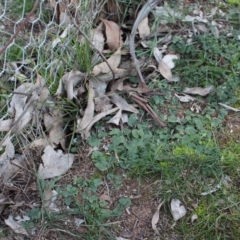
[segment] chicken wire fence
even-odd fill
[[[34,1],[30,0],[0,0],[0,29],[1,33],[0,46],[0,63],[0,75],[2,84],[5,82],[16,87],[17,82],[25,82],[34,81],[37,72],[47,81],[50,90],[54,91],[59,78],[67,71],[74,69],[80,70],[84,68],[83,63],[87,57],[87,52],[80,52],[85,48],[80,48],[81,43],[79,32],[72,22],[75,22],[84,32],[91,28],[94,21],[106,2],[106,0],[102,1],[74,0],[47,0],[49,1],[38,0]]]

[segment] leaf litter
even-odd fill
[[[95,48],[102,53],[104,49],[105,42],[109,49],[115,52],[107,60],[111,68],[104,62],[98,64],[93,68],[92,72],[94,80],[90,81],[90,77],[86,74],[76,70],[72,70],[64,74],[60,80],[56,96],[61,98],[65,97],[73,101],[79,101],[78,90],[83,83],[87,88],[88,92],[87,99],[87,107],[81,109],[82,114],[82,119],[78,121],[77,132],[85,134],[89,136],[92,126],[106,116],[113,115],[107,123],[118,125],[128,121],[128,116],[125,112],[139,113],[135,106],[128,103],[126,99],[119,94],[119,91],[131,91],[139,94],[144,103],[143,95],[147,92],[141,88],[130,85],[124,85],[124,80],[120,78],[119,82],[112,83],[113,78],[111,74],[112,69],[117,74],[127,70],[118,68],[121,62],[123,45],[121,28],[116,23],[105,19],[101,19],[105,26],[106,41],[105,41],[101,22],[96,28],[91,31],[90,38]],[[66,173],[71,167],[73,163],[74,155],[69,153],[64,154],[60,147],[66,152],[66,145],[62,140],[66,138],[62,117],[63,113],[60,111],[55,111],[51,106],[46,108],[44,104],[47,103],[55,104],[56,101],[49,98],[49,92],[45,85],[45,81],[39,74],[36,84],[28,83],[21,84],[16,90],[24,95],[14,94],[10,102],[8,110],[8,115],[9,119],[0,120],[0,130],[10,132],[2,143],[1,146],[4,151],[1,157],[1,162],[6,162],[3,168],[1,165],[1,171],[4,181],[8,180],[16,173],[20,170],[23,164],[19,159],[23,159],[23,155],[18,156],[10,139],[15,134],[34,123],[35,116],[43,114],[41,118],[46,129],[46,138],[38,138],[31,142],[28,148],[45,150],[42,156],[42,163],[39,165],[38,172],[40,179],[49,179]],[[168,24],[168,17],[192,22],[194,29],[196,23],[196,29],[195,33],[202,32],[206,32],[209,30],[206,24],[216,13],[218,9],[214,9],[210,15],[206,16],[200,11],[194,16],[187,15],[183,17],[181,12],[173,10],[165,3],[165,7],[157,7],[153,10],[154,14],[163,17],[162,24]],[[175,59],[180,60],[178,54],[168,53],[164,48],[160,51],[158,47],[154,47],[154,55],[157,62],[157,67],[162,76],[169,81],[179,81],[172,72],[175,65]],[[186,94],[198,95],[205,97],[213,90],[212,86],[202,88],[198,87],[192,88],[185,88],[182,93],[174,94],[181,102],[188,102],[196,99]],[[176,221],[185,216],[186,212],[185,208],[178,199],[172,199],[171,204],[171,210],[173,218]],[[57,196],[55,191],[50,188],[46,188],[44,193],[45,207],[51,210],[51,203],[53,206]],[[21,226],[20,221],[14,220],[13,216],[9,214],[9,218],[5,221],[15,232],[25,235],[29,234]],[[149,18],[145,17],[138,26],[138,31],[140,38],[144,38],[150,35],[150,28],[148,24]],[[159,231],[156,227],[160,217],[159,212],[163,203],[160,203],[152,219],[152,228],[155,233],[159,235]],[[71,24],[71,20],[65,10],[61,8],[60,15],[60,23],[66,26]],[[215,22],[210,20],[211,30],[215,38],[219,37],[219,25]],[[111,197],[107,194],[102,194],[99,199],[111,202]],[[230,110],[239,111],[227,105],[219,103],[224,107]],[[62,41],[58,39],[54,43],[54,48]],[[107,94],[108,83],[111,87],[111,93]],[[67,36],[66,28],[63,33],[61,39]],[[191,221],[196,221],[197,217],[193,215]],[[2,201],[6,201],[6,197],[3,194]],[[89,85],[82,80],[87,80]],[[25,74],[21,77],[26,79]],[[205,192],[206,195],[212,192]],[[116,239],[125,239],[121,237]]]

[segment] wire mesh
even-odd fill
[[[88,61],[90,53],[88,44],[81,37],[74,25],[73,20],[84,32],[88,33],[93,26],[95,21],[107,0],[94,1],[82,0],[34,0],[0,0],[0,63],[0,119],[6,118],[6,113],[7,105],[11,98],[13,91],[20,85],[25,82],[30,82],[34,83],[38,74],[44,78],[49,89],[52,94],[56,91],[60,78],[67,72],[73,70],[88,71],[90,66]],[[36,10],[32,10],[36,4]]]

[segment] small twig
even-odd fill
[[[146,84],[141,72],[139,64],[139,62],[137,59],[135,52],[135,36],[139,25],[144,18],[147,17],[153,7],[155,7],[159,2],[160,4],[161,0],[148,0],[143,6],[136,19],[134,23],[130,37],[129,43],[130,53],[136,69],[138,76],[139,80],[139,84],[142,88],[146,88]]]
[[[39,2],[39,0],[36,0],[36,1],[31,11],[29,12],[24,21],[22,21],[22,22],[18,27],[16,31],[9,40],[0,51],[0,55],[4,52],[13,41],[22,29],[33,14],[36,9]]]
[[[154,111],[149,104],[146,104],[146,106],[149,111],[150,113],[151,111],[151,114],[157,122],[162,128],[165,128],[166,126],[159,118],[155,112]]]
[[[130,92],[129,96],[142,102],[143,103],[147,104],[148,102],[148,101],[131,92]]]
[[[150,116],[163,128],[167,126],[162,122],[154,111],[145,101],[146,101],[144,98],[142,101],[140,97],[137,97],[137,99],[135,94],[131,94],[130,97],[140,106],[146,111],[150,114]]]

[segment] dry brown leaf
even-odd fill
[[[40,148],[44,148],[49,144],[47,139],[45,138],[38,138],[40,139],[36,139],[32,142],[31,143],[29,147],[31,149],[38,148],[42,149]]]
[[[71,17],[69,15],[66,11],[64,12],[60,12],[59,20],[59,24],[62,26],[65,26],[66,27],[72,23]]]
[[[139,111],[135,108],[129,104],[128,104],[126,100],[119,95],[117,94],[112,94],[110,98],[113,103],[120,109],[124,111],[132,112],[134,113],[138,113]]]
[[[172,81],[172,74],[171,70],[167,64],[162,60],[159,62],[158,69],[163,77],[169,81]]]
[[[55,151],[51,146],[47,146],[44,151],[44,153],[41,158],[42,158],[43,164],[40,164],[38,171],[39,180],[40,179],[46,179],[62,175],[64,173],[72,166],[74,158],[74,154],[63,154],[62,150]]]
[[[198,87],[190,88],[186,88],[182,91],[185,93],[195,95],[205,96],[209,94],[213,89],[213,86],[209,86],[204,88]]]
[[[2,143],[0,150],[3,150],[3,147],[5,147],[5,151],[0,155],[0,164],[3,164],[5,161],[10,159],[14,157],[15,153],[15,149],[13,144],[12,143],[9,134],[4,141]]]
[[[121,109],[114,115],[115,116],[111,118],[108,122],[108,123],[112,123],[116,125],[119,125],[119,123],[122,117],[122,110]]]
[[[109,106],[110,100],[107,96],[103,95],[103,96],[95,98],[94,100],[95,104],[95,109],[97,112],[101,112],[108,104]]]
[[[4,182],[11,182],[11,178],[20,170],[21,170],[21,166],[23,165],[24,161],[24,156],[22,155],[16,155],[14,159],[10,161],[9,159],[5,164],[4,163],[0,169],[0,178],[3,179]]]
[[[95,109],[94,102],[94,90],[92,85],[90,81],[89,85],[88,100],[88,104],[86,109],[85,110],[84,115],[78,128],[78,131],[80,131],[86,128],[92,120],[94,115],[94,107]]]
[[[103,19],[100,20],[105,24],[106,30],[107,44],[110,50],[115,50],[122,46],[123,44],[122,38],[121,36],[122,32],[120,28],[115,22]]]
[[[85,75],[86,74],[82,73],[79,71],[72,70],[72,71],[65,73],[61,79],[60,79],[58,88],[55,94],[56,95],[62,95],[63,93],[63,85],[67,93],[67,98],[70,99],[76,98],[76,96],[74,93],[74,87],[78,84],[84,79]]]
[[[126,81],[126,78],[121,78],[121,79],[114,81],[114,82],[111,87],[111,90],[114,91],[119,90],[117,91],[122,91],[123,89],[123,83],[125,79]]]
[[[107,61],[114,72],[118,72],[118,67],[121,61],[121,48],[118,48],[116,52],[109,58],[108,57]],[[108,66],[106,62],[103,62],[97,65],[93,68],[93,75],[96,76],[100,74],[101,73],[110,73],[111,71],[111,70]]]
[[[100,52],[102,52],[104,47],[104,36],[102,30],[102,24],[104,23],[100,23],[97,27],[97,28],[91,30],[90,34],[90,38],[92,43],[96,49]]]
[[[9,113],[14,114],[14,122],[16,122],[23,112],[24,111],[24,107],[26,103],[28,96],[26,95],[14,94],[10,103],[10,106],[8,110]],[[23,93],[29,93],[32,89],[34,85],[31,83],[25,83],[21,85],[14,91],[18,92]]]
[[[103,194],[99,196],[99,200],[102,200],[110,202],[112,201],[109,195],[105,193],[106,194]]]
[[[89,79],[89,83],[90,81],[94,90],[95,97],[103,96],[106,92],[107,84],[106,82],[95,78],[96,79]]]
[[[147,17],[143,19],[140,23],[138,27],[139,34],[140,38],[142,38],[146,37],[150,35],[150,28],[148,24],[148,17]]]
[[[65,148],[65,137],[64,126],[62,120],[62,114],[60,110],[56,109],[51,111],[51,115],[46,113],[45,115],[44,113],[44,125],[46,128],[49,134],[49,141],[51,145],[55,146],[59,144],[60,143],[64,150]]]
[[[49,182],[47,182],[47,185],[45,187],[42,198],[43,198],[43,205],[45,209],[51,212],[57,212],[61,209],[58,209],[55,202],[57,199],[58,194],[57,191],[51,189]]]
[[[152,229],[154,230],[155,234],[160,235],[160,234],[156,226],[157,222],[158,224],[159,218],[159,213],[160,209],[164,202],[163,201],[158,205],[157,209],[152,218]]]
[[[11,128],[13,124],[13,119],[6,119],[8,120],[4,120],[0,121],[0,131],[9,131]]]
[[[160,50],[156,47],[154,47],[153,52],[153,54],[158,64],[162,59],[162,54]]]
[[[23,226],[18,222],[14,220],[12,215],[9,215],[8,219],[6,219],[4,220],[7,225],[16,233],[18,234],[22,234],[28,236],[28,233],[24,227],[23,229]]]
[[[240,109],[237,109],[230,106],[226,104],[222,103],[218,103],[219,105],[227,109],[235,112],[239,112],[240,110]]]
[[[188,102],[196,100],[194,98],[190,96],[185,94],[179,95],[175,93],[175,96],[182,102]]]
[[[101,119],[106,116],[111,114],[119,109],[118,107],[108,110],[107,110],[103,112],[102,112],[99,114],[95,116],[94,117],[91,122],[88,126],[86,130],[86,132],[89,132],[90,131],[92,126]]]

